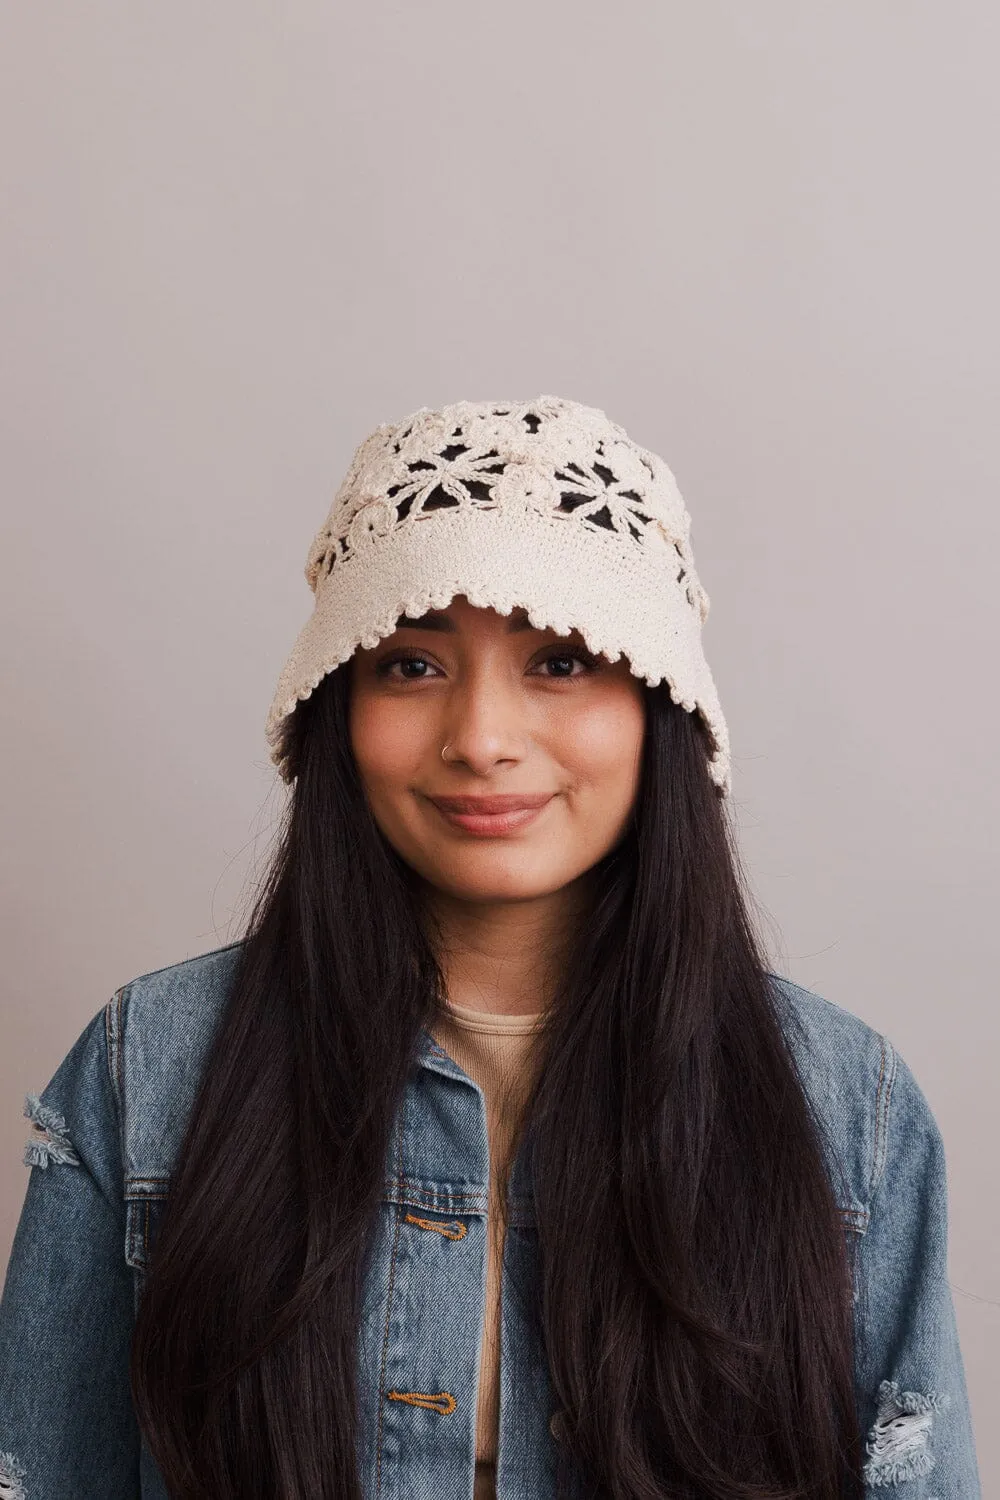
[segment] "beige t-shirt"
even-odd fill
[[[484,1092],[490,1153],[490,1195],[487,1228],[488,1251],[485,1312],[479,1386],[474,1500],[495,1500],[495,1473],[499,1419],[500,1315],[503,1236],[499,1197],[493,1192],[497,1164],[506,1160],[534,1077],[533,1041],[543,1019],[543,1013],[515,1016],[482,1012],[447,1002],[431,1029],[435,1039]]]

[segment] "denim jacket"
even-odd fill
[[[89,1022],[39,1097],[29,1093],[25,1111],[35,1126],[24,1155],[30,1174],[0,1303],[0,1496],[23,1500],[167,1500],[165,1484],[136,1425],[127,1372],[133,1319],[188,1114],[223,1006],[240,943],[131,979]],[[963,1363],[946,1269],[947,1191],[942,1136],[913,1074],[886,1037],[831,1001],[772,974],[779,1014],[819,1121],[847,1235],[854,1238],[855,1393],[866,1446],[866,1495],[904,1500],[980,1500],[980,1487]],[[477,1384],[485,1299],[488,1144],[483,1093],[426,1031],[421,1032],[389,1155],[359,1334],[360,1470],[363,1494],[382,1500],[469,1500],[473,1493]],[[554,1495],[558,1426],[543,1352],[505,1280],[502,1284],[500,1410],[497,1482],[498,1500],[543,1500]],[[518,1277],[532,1274],[536,1234],[525,1157],[514,1162],[506,1255]],[[434,1232],[455,1223],[465,1234]]]

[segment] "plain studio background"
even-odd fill
[[[267,757],[262,725],[282,663],[313,602],[301,569],[356,443],[375,425],[427,404],[556,393],[600,407],[671,464],[692,514],[696,562],[713,604],[704,639],[733,739],[734,794],[745,856],[777,968],[885,1030],[914,1070],[944,1131],[950,1186],[950,1264],[985,1493],[1000,1492],[997,1144],[997,550],[1000,208],[996,162],[1000,21],[993,3],[774,3],[356,3],[8,3],[0,6],[2,184],[4,764],[0,1264],[5,1262],[27,1181],[23,1094],[41,1088],[87,1022],[126,979],[234,940],[255,858],[265,857],[284,791]]]

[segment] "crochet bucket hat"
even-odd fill
[[[690,542],[690,518],[670,468],[658,455],[639,446],[601,410],[548,394],[529,401],[457,402],[434,411],[423,407],[394,424],[382,424],[360,443],[308,555],[304,574],[316,599],[279,678],[265,730],[272,758],[286,781],[292,779],[282,750],[283,721],[332,669],[395,631],[397,618],[445,608],[456,594],[506,615],[520,605],[536,629],[579,630],[589,651],[614,661],[624,654],[634,675],[654,686],[666,679],[672,701],[700,715],[711,735],[710,776],[724,797],[730,793],[729,736],[700,638],[711,602],[696,573]]]

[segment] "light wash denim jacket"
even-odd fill
[[[0,1306],[0,1497],[18,1500],[166,1500],[166,1487],[137,1429],[126,1368],[134,1312],[196,1085],[222,1008],[240,943],[236,943],[139,977],[124,985],[88,1024],[40,1096],[29,1095],[25,1110],[36,1126],[24,1156],[31,1169]],[[846,1233],[855,1237],[856,1397],[867,1448],[867,1495],[901,1500],[981,1500],[964,1369],[946,1269],[947,1193],[942,1137],[914,1076],[889,1041],[850,1012],[773,974],[779,1006],[803,1079],[824,1128],[828,1163],[838,1160],[848,1190],[837,1189]],[[389,1155],[359,1343],[362,1487],[375,1500],[469,1500],[473,1493],[477,1383],[485,1297],[488,1143],[482,1091],[424,1030]],[[544,1500],[554,1494],[557,1426],[544,1354],[504,1282],[497,1489],[499,1500]],[[535,1232],[524,1156],[515,1161],[507,1249],[519,1277],[532,1272]],[[458,1238],[428,1228],[454,1222],[468,1231]]]

